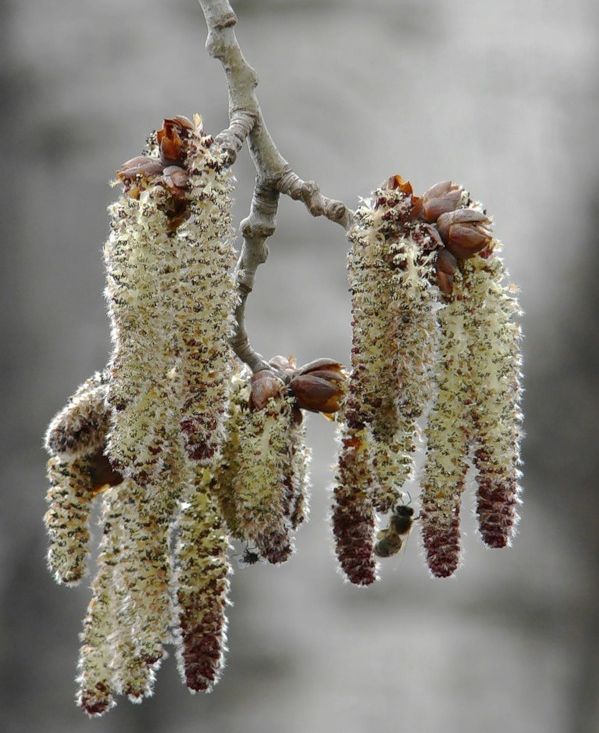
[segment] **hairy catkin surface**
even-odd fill
[[[309,518],[309,498],[311,450],[305,445],[306,438],[304,421],[293,420],[289,433],[289,442],[290,464],[285,480],[286,492],[286,499],[283,513],[288,517],[291,528],[295,530]]]
[[[109,425],[109,410],[106,403],[107,387],[107,374],[98,372],[83,383],[69,400],[67,404],[52,420],[45,435],[45,447],[49,454],[57,456],[64,461],[72,460],[92,454],[104,446]]]
[[[421,516],[422,532],[427,562],[432,574],[438,577],[447,577],[453,574],[459,565],[460,555],[460,501],[468,465],[469,424],[467,418],[468,378],[469,374],[468,347],[465,325],[466,315],[461,282],[457,276],[452,298],[439,314],[440,339],[439,359],[436,370],[437,391],[426,429],[427,446],[421,500]]]
[[[46,499],[49,506],[44,518],[49,538],[47,558],[49,568],[58,584],[77,585],[86,573],[86,565],[89,552],[89,517],[93,496],[91,484],[89,462],[84,458],[76,458],[65,463],[58,457],[53,457],[48,461],[47,468],[50,485]]]
[[[233,327],[233,311],[238,297],[231,269],[236,259],[233,245],[234,233],[231,222],[231,206],[232,178],[228,170],[224,168],[221,154],[215,145],[208,145],[211,139],[198,133],[193,139],[188,160],[191,186],[189,219],[177,230],[178,248],[180,259],[180,275],[176,303],[176,327],[182,341],[180,363],[183,392],[181,422],[188,454],[192,459],[206,463],[215,455],[222,440],[229,381],[231,377],[231,353],[229,342]]]
[[[211,487],[213,477],[210,471],[200,466],[189,465],[189,482],[184,493],[182,509],[178,521],[177,567],[175,584],[178,607],[178,656],[180,673],[186,685],[192,692],[210,691],[218,679],[222,670],[226,648],[226,610],[230,568],[227,556],[228,544],[227,532]]]
[[[307,518],[310,452],[305,445],[305,431],[301,413],[292,407],[289,399],[282,397],[273,398],[262,410],[249,409],[250,394],[249,373],[245,370],[233,377],[226,429],[226,438],[223,444],[221,459],[216,472],[213,488],[229,530],[236,539],[255,545],[265,559],[276,564],[287,560],[292,550],[291,530],[295,529]]]
[[[102,715],[115,704],[114,697],[116,690],[115,677],[112,662],[115,650],[109,639],[114,630],[118,601],[116,592],[117,580],[117,569],[122,550],[122,529],[121,504],[118,493],[118,486],[106,493],[102,514],[103,534],[99,550],[97,573],[92,584],[92,595],[83,624],[77,681],[79,685],[77,700],[80,707],[90,716]]]
[[[353,428],[344,424],[341,429],[341,445],[337,470],[335,478],[332,513],[331,517],[337,557],[341,568],[349,581],[357,585],[368,585],[376,581],[376,566],[374,554],[374,535],[375,521],[371,490],[373,480],[371,460],[371,438],[368,428]]]
[[[436,313],[437,290],[433,285],[435,245],[426,228],[410,219],[411,197],[400,192],[378,189],[374,198],[383,204],[374,209],[364,205],[358,210],[355,225],[348,235],[352,246],[348,261],[349,282],[352,295],[352,369],[349,391],[355,411],[349,418],[356,424],[370,425],[372,429],[373,502],[377,511],[388,512],[401,498],[401,487],[412,475],[418,420],[430,396],[432,368],[436,350]]]
[[[501,259],[495,255],[499,248],[497,244],[494,253],[489,259],[476,258],[467,263],[465,273],[469,311],[467,325],[469,357],[471,368],[470,384],[472,408],[470,413],[477,486],[477,512],[481,537],[489,547],[503,547],[510,542],[517,519],[521,430],[521,365],[520,350],[521,330],[518,320],[520,309],[514,292],[504,285],[505,272]]]
[[[106,292],[111,320],[114,349],[110,365],[108,400],[113,409],[111,429],[107,449],[111,462],[142,486],[160,470],[160,455],[165,448],[164,433],[178,414],[178,397],[172,371],[174,365],[171,293],[163,287],[164,277],[170,282],[169,272],[176,256],[176,244],[169,232],[168,218],[164,212],[164,190],[157,185],[141,193],[139,201],[121,198],[112,208],[113,230],[105,248],[107,275]]]
[[[400,237],[393,247],[393,289],[394,297],[393,306],[396,322],[396,381],[398,417],[392,444],[395,456],[393,467],[396,485],[400,486],[413,477],[418,426],[417,421],[424,412],[434,388],[434,366],[437,358],[438,344],[437,314],[439,309],[437,288],[430,283],[434,281],[434,253],[430,251],[432,243],[428,234],[421,228],[414,228],[408,237]]]
[[[246,409],[240,429],[240,443],[239,470],[233,482],[239,531],[245,541],[256,544],[265,558],[273,563],[284,562],[292,552],[292,542],[289,530],[287,488],[286,484],[290,479],[291,465],[290,432],[293,420],[290,399],[283,397],[272,397],[262,409]]]

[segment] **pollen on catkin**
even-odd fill
[[[466,316],[464,301],[461,291],[461,278],[457,275],[452,298],[439,313],[440,340],[439,347],[439,358],[435,373],[437,390],[426,428],[427,447],[422,479],[421,510],[420,518],[427,562],[432,574],[438,577],[447,577],[453,574],[459,565],[460,555],[460,501],[468,468],[468,442],[469,434],[467,416],[469,365],[465,324]]]
[[[468,314],[467,329],[469,361],[471,366],[470,387],[473,459],[476,470],[477,492],[477,512],[480,535],[489,547],[499,548],[509,544],[516,524],[519,487],[520,442],[522,435],[520,352],[521,328],[518,320],[520,310],[513,287],[505,284],[506,272],[499,256],[500,244],[495,240],[491,256],[484,258],[473,258],[467,262],[464,275],[468,292]]]
[[[50,486],[47,495],[48,509],[44,518],[49,537],[49,546],[47,556],[48,566],[57,582],[66,585],[76,585],[85,576],[87,559],[89,554],[89,518],[93,496],[91,482],[89,461],[85,458],[78,458],[65,462],[55,455],[48,462],[48,475]]]
[[[172,294],[164,285],[165,278],[171,283],[170,272],[176,257],[176,242],[169,233],[169,220],[165,210],[165,190],[157,184],[141,192],[138,200],[124,197],[112,207],[112,220],[117,222],[105,247],[107,278],[106,292],[111,320],[114,349],[110,365],[108,400],[113,410],[107,449],[112,464],[143,485],[159,472],[160,455],[164,448],[164,434],[170,420],[176,420],[178,411],[178,397],[172,373],[177,353],[172,342]]]
[[[118,488],[114,488],[105,495],[102,517],[103,533],[99,549],[97,573],[92,584],[92,596],[84,619],[78,668],[78,684],[77,703],[89,716],[98,716],[103,714],[116,704],[114,698],[116,693],[115,676],[112,663],[114,652],[113,646],[109,642],[109,637],[113,633],[117,611],[116,579],[122,546],[121,506],[118,497]]]
[[[389,512],[402,496],[401,487],[412,476],[417,424],[430,395],[432,372],[436,349],[436,329],[437,292],[433,286],[435,257],[440,244],[431,234],[430,226],[419,220],[420,200],[414,196],[410,184],[395,176],[374,192],[371,200],[357,210],[355,224],[348,236],[352,245],[348,260],[349,283],[352,296],[352,371],[349,390],[360,422],[370,426],[372,431],[372,463],[375,480],[372,488],[374,507],[380,512]]]
[[[175,580],[176,600],[178,611],[177,638],[179,669],[183,680],[191,692],[209,692],[220,677],[224,662],[227,622],[226,613],[230,568],[227,552],[229,546],[226,526],[218,508],[218,503],[212,489],[213,474],[209,469],[187,461],[188,481],[182,497],[183,503],[178,519],[178,539],[176,553],[177,566]]]
[[[235,495],[237,524],[239,533],[244,540],[257,546],[261,555],[270,562],[276,564],[288,559],[293,550],[289,519],[290,498],[289,487],[291,476],[292,455],[290,439],[293,417],[292,399],[284,395],[281,382],[280,390],[273,393],[264,404],[256,407],[250,398],[242,412],[242,419],[239,428],[239,439],[240,451],[238,459],[239,469],[232,482]]]
[[[211,137],[203,133],[200,121],[196,119],[196,126],[190,141],[187,161],[190,185],[189,216],[177,231],[180,272],[176,302],[175,326],[181,339],[180,369],[183,386],[181,424],[188,454],[192,459],[206,463],[215,455],[222,440],[228,389],[231,376],[231,364],[229,340],[233,330],[233,311],[238,298],[231,269],[237,257],[233,246],[234,232],[231,222],[232,191],[233,179],[225,164],[225,158]]]
[[[47,452],[65,461],[71,460],[92,454],[104,446],[109,423],[109,410],[106,404],[108,374],[98,372],[84,382],[70,399],[65,407],[52,419],[45,436],[45,445]]]
[[[356,426],[343,422],[340,429],[341,444],[334,486],[331,520],[335,544],[335,550],[341,570],[351,583],[361,586],[369,585],[376,580],[376,565],[374,551],[375,514],[372,499],[372,488],[373,480],[371,438],[369,429],[364,426]]]

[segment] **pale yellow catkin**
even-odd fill
[[[92,584],[92,595],[83,624],[77,681],[79,686],[77,701],[80,707],[90,716],[100,716],[116,704],[114,698],[116,692],[115,677],[112,663],[115,650],[108,639],[113,632],[117,615],[116,574],[122,550],[122,534],[121,509],[117,486],[106,493],[102,512],[103,534],[99,550],[97,573]]]
[[[89,552],[89,518],[93,496],[90,475],[89,461],[85,458],[78,458],[65,462],[56,456],[48,461],[47,467],[50,486],[46,499],[49,506],[44,518],[49,538],[49,546],[47,555],[48,567],[58,583],[70,586],[78,584],[87,571],[86,565]]]
[[[499,255],[502,246],[496,241],[492,256],[486,259],[476,258],[468,262],[465,268],[469,312],[467,325],[469,358],[471,369],[470,389],[473,451],[478,486],[477,511],[482,539],[491,547],[502,547],[510,543],[518,519],[520,446],[522,435],[522,416],[520,404],[522,394],[520,345],[521,333],[519,318],[521,314],[514,288],[505,284],[507,274]]]
[[[107,373],[97,372],[80,386],[64,408],[52,419],[45,436],[45,447],[50,455],[57,456],[65,462],[90,455],[103,448],[109,424],[109,410],[106,403],[107,385]]]
[[[107,295],[111,319],[114,350],[110,365],[109,402],[113,408],[111,429],[107,449],[111,460],[125,474],[144,484],[160,470],[160,454],[165,446],[164,438],[165,426],[178,418],[178,399],[172,370],[175,365],[172,337],[172,310],[170,293],[162,281],[172,268],[176,255],[176,244],[170,236],[168,219],[164,211],[165,190],[160,186],[154,186],[142,192],[138,202],[123,197],[112,208],[113,219],[116,223],[105,248],[105,258],[107,270]]]
[[[217,451],[222,440],[231,371],[231,350],[229,342],[234,327],[233,312],[238,297],[232,272],[236,257],[231,216],[233,178],[224,164],[223,153],[198,126],[192,138],[188,160],[191,187],[188,219],[177,230],[180,276],[175,299],[175,327],[182,340],[179,364],[183,389],[181,423],[188,455],[195,460],[208,464]]]
[[[459,524],[460,500],[468,467],[469,426],[467,417],[468,382],[469,378],[468,347],[465,321],[467,317],[461,276],[456,272],[453,295],[439,314],[440,340],[436,374],[437,390],[426,428],[427,447],[422,479],[421,510],[422,531],[427,561],[431,572],[438,577],[448,577],[458,568],[460,557],[460,531]]]

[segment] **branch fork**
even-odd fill
[[[324,197],[315,181],[303,181],[293,170],[278,150],[266,126],[255,91],[258,81],[256,73],[244,58],[234,30],[238,18],[227,0],[199,0],[208,28],[206,47],[209,54],[223,64],[228,86],[230,125],[215,138],[226,151],[230,165],[234,162],[246,138],[257,175],[249,216],[240,224],[244,241],[236,270],[236,280],[239,296],[239,303],[235,311],[236,324],[231,344],[237,356],[255,372],[270,368],[267,362],[252,349],[245,326],[245,304],[254,284],[256,270],[268,257],[267,239],[275,232],[279,195],[284,194],[297,201],[302,201],[313,216],[323,216],[347,230],[352,226],[353,213],[343,202]]]

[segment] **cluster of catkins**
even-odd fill
[[[394,175],[358,209],[349,237],[351,245],[348,266],[352,305],[352,370],[341,422],[341,445],[334,495],[333,519],[338,559],[349,581],[364,586],[376,580],[376,558],[396,554],[412,524],[413,509],[405,504],[402,485],[413,477],[415,450],[424,419],[425,463],[419,481],[421,489],[419,518],[428,567],[436,578],[452,575],[460,563],[460,502],[470,461],[475,465],[478,525],[483,542],[494,549],[509,544],[517,519],[521,412],[519,308],[513,287],[506,283],[499,242],[492,237],[490,217],[461,186],[447,180],[432,187],[421,197],[415,196],[410,183]],[[376,514],[388,515],[387,525],[376,532]]]
[[[59,584],[75,585],[85,576],[89,549],[89,519],[94,497],[102,497],[101,538],[91,598],[81,633],[77,703],[90,715],[101,715],[113,706],[118,693],[138,702],[150,693],[167,644],[176,645],[181,675],[191,691],[209,691],[220,676],[226,640],[226,609],[229,586],[231,538],[241,543],[248,563],[264,560],[278,565],[293,552],[293,533],[307,515],[308,451],[304,445],[303,409],[334,413],[342,396],[345,376],[339,363],[326,358],[297,368],[293,360],[275,356],[268,369],[253,375],[234,356],[229,345],[237,296],[232,270],[235,258],[231,220],[232,182],[225,155],[213,138],[203,132],[200,118],[178,117],[166,120],[148,142],[147,154],[127,161],[117,173],[124,194],[110,207],[111,232],[104,250],[107,278],[106,295],[112,330],[113,351],[106,369],[86,380],[51,423],[46,434],[50,486],[45,520],[50,540],[47,563]]]
[[[59,584],[76,585],[86,574],[89,551],[89,520],[94,498],[101,497],[101,537],[91,598],[81,633],[77,702],[90,715],[101,715],[114,705],[117,694],[138,702],[150,693],[167,644],[175,644],[182,678],[191,691],[210,691],[220,675],[226,643],[226,615],[232,542],[243,548],[243,564],[285,562],[293,552],[294,532],[307,517],[309,452],[304,443],[303,411],[320,412],[340,423],[341,445],[331,518],[340,566],[351,581],[362,586],[376,579],[376,559],[397,553],[415,518],[401,488],[412,475],[420,419],[429,410],[420,516],[428,563],[435,576],[449,576],[457,566],[459,551],[459,503],[470,456],[477,470],[479,518],[482,538],[494,548],[507,544],[516,518],[518,445],[520,435],[517,303],[503,283],[504,271],[486,213],[453,183],[438,184],[418,199],[408,183],[396,175],[357,211],[350,237],[349,271],[353,320],[352,370],[349,377],[337,360],[319,359],[299,367],[292,358],[276,357],[254,374],[237,360],[230,346],[236,305],[229,157],[196,118],[171,117],[148,139],[145,154],[124,163],[116,177],[124,192],[110,208],[111,232],[104,249],[113,350],[107,367],[84,382],[47,430],[49,566]],[[388,515],[387,526],[376,530],[376,512]]]

